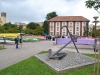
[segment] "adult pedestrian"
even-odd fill
[[[18,35],[15,39],[16,49],[18,48],[18,40],[19,42]]]
[[[20,44],[21,49],[22,47],[22,42],[23,44],[22,38],[21,36],[19,40]]]

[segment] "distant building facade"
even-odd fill
[[[26,23],[16,22],[15,25],[19,26],[17,27],[22,26],[23,28],[24,29],[25,29],[27,25]]]
[[[42,27],[43,26],[43,22],[38,22],[38,24]]]
[[[6,13],[5,12],[1,12],[0,24],[0,26],[4,25],[6,22]]]
[[[79,36],[83,36],[84,32],[84,27],[88,27],[90,25],[88,25],[90,21],[90,20],[82,16],[57,16],[53,18],[49,20],[48,19],[48,23],[49,27],[48,25],[49,28],[48,33],[49,31],[49,35],[57,35],[61,36],[66,35],[64,36],[68,35],[67,36],[69,35],[66,28],[61,29],[61,27],[66,25],[68,28],[71,34],[75,34]]]

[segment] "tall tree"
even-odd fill
[[[32,22],[30,22],[27,26],[27,28],[32,29],[36,29],[37,26],[39,26],[39,24]]]
[[[56,12],[51,12],[46,15],[46,20],[50,20],[50,19],[55,17],[59,15],[56,14]]]
[[[0,27],[0,33],[4,33],[5,29],[1,26]]]
[[[19,33],[22,33],[23,29],[23,26],[21,24],[19,27]]]
[[[94,8],[100,15],[100,11],[98,10],[100,7],[100,0],[89,0],[85,1],[85,6],[88,8]]]
[[[44,33],[48,34],[48,20],[50,20],[50,19],[55,17],[59,15],[56,14],[56,12],[51,12],[47,14],[46,17],[46,21],[45,19],[44,23],[42,27],[44,28]]]
[[[17,27],[17,26],[13,24],[12,25],[10,21],[9,23],[5,23],[3,26],[3,27],[5,30],[9,30],[11,28]]]
[[[49,21],[45,20],[42,27],[44,28],[44,33],[48,34],[48,22]]]
[[[40,26],[37,26],[35,30],[34,29],[34,34],[42,35],[44,33],[44,29]]]

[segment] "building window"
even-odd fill
[[[62,26],[65,26],[66,24],[66,22],[62,22]]]
[[[76,22],[77,25],[79,25],[79,22]]]
[[[59,26],[59,22],[56,22],[57,26],[58,28]]]
[[[50,32],[50,35],[53,35],[53,32]]]
[[[86,23],[88,22],[83,22],[83,25],[86,26]]]
[[[79,26],[78,24],[77,26]]]
[[[65,31],[65,28],[63,28],[63,31]]]
[[[59,27],[57,27],[57,31],[59,31]]]
[[[57,37],[59,34],[59,32],[57,32]]]
[[[72,32],[69,33],[72,34]]]
[[[66,34],[67,33],[63,32],[63,36],[66,36]]]
[[[76,27],[76,31],[79,31],[79,27]]]
[[[51,22],[51,26],[53,26],[53,22]]]
[[[50,29],[51,29],[52,32],[53,30],[53,26],[52,25]]]
[[[73,26],[69,27],[69,30],[72,31],[72,27]]]
[[[72,26],[72,22],[70,22],[70,26]]]
[[[75,34],[79,36],[79,32],[75,32],[77,33]]]

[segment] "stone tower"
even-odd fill
[[[1,25],[4,25],[6,22],[6,14],[7,13],[3,12],[1,14]]]

